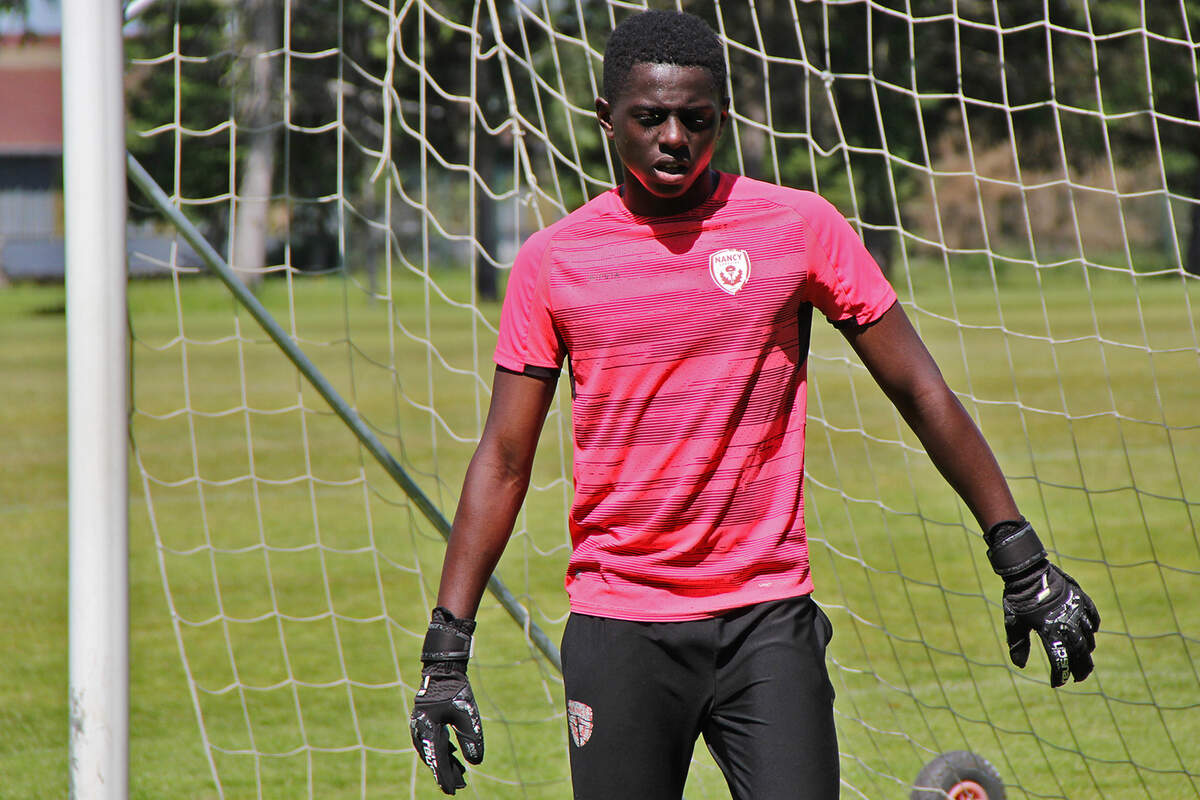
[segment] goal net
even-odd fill
[[[923,765],[945,751],[971,750],[996,766],[1011,798],[1200,797],[1200,511],[1200,341],[1197,336],[1200,260],[1200,3],[1054,0],[866,0],[694,2],[682,6],[710,21],[727,50],[732,119],[716,159],[719,168],[822,193],[850,219],[882,265],[947,378],[992,444],[1022,506],[1060,565],[1091,592],[1103,615],[1093,678],[1052,691],[1038,646],[1024,672],[1008,664],[995,579],[973,521],[835,330],[815,324],[811,351],[806,498],[816,595],[836,625],[830,650],[844,797],[905,798]],[[177,731],[197,737],[197,763],[171,765],[197,793],[228,797],[441,797],[410,743],[406,724],[445,544],[442,535],[487,411],[499,310],[508,268],[522,239],[614,184],[616,165],[593,120],[604,39],[637,3],[469,0],[162,0],[127,25],[129,149],[307,360],[298,368],[176,231],[170,253],[142,257],[163,279],[130,283],[133,379],[135,575],[160,575],[169,628],[134,641],[135,697],[147,672],[181,696]],[[568,612],[562,579],[570,542],[564,523],[571,498],[570,391],[564,380],[545,426],[530,494],[498,573],[509,599],[484,598],[471,674],[484,716],[488,758],[467,776],[469,797],[569,797],[565,703],[552,652]],[[319,374],[395,461],[383,464],[312,385]],[[720,773],[698,746],[687,798],[729,797]],[[131,208],[147,239],[168,233],[161,208],[135,188]]]

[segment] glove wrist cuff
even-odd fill
[[[433,610],[431,621],[424,640],[420,659],[427,665],[446,662],[462,662],[464,667],[472,652],[473,635],[475,624],[474,620],[457,618],[445,608],[439,606]]]
[[[994,571],[1007,581],[1016,578],[1047,561],[1047,552],[1030,524],[1021,518],[1016,520],[1004,521],[996,524],[985,533],[984,538],[988,547],[987,555]]]

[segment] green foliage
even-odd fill
[[[886,266],[896,259],[892,229],[947,155],[1006,144],[1015,167],[1057,174],[1085,171],[1093,163],[1162,163],[1161,190],[1193,198],[1200,167],[1195,57],[1186,37],[1200,26],[1196,5],[1112,3],[1088,6],[1065,0],[949,4],[944,0],[897,3],[793,3],[776,0],[716,6],[697,0],[684,7],[709,19],[727,38],[735,121],[717,163],[723,168],[827,193],[863,225],[869,247]],[[461,0],[399,8],[394,35],[385,9],[368,4],[317,0],[291,8],[287,48],[272,55],[281,83],[271,124],[280,136],[275,175],[282,238],[299,266],[339,264],[337,226],[380,221],[384,192],[396,192],[414,209],[396,235],[414,240],[422,208],[455,236],[472,228],[481,250],[494,256],[499,249],[487,215],[493,196],[533,188],[562,214],[621,177],[592,118],[601,50],[612,21],[607,7],[586,3],[544,20],[534,5],[486,7]],[[203,0],[196,3],[158,4],[147,12],[129,51],[136,59],[130,70],[131,147],[166,188],[176,187],[175,152],[179,147],[178,188],[217,242],[224,238],[232,169],[239,167],[235,123],[246,66],[226,4]],[[474,196],[476,219],[460,213]],[[370,253],[354,252],[350,263],[371,261]],[[355,233],[346,246],[359,247],[364,238]]]
[[[231,157],[235,149],[228,124],[234,109],[228,88],[234,59],[222,4],[214,0],[199,0],[193,3],[155,5],[139,19],[137,35],[127,38],[125,49],[129,61],[126,100],[128,116],[127,144],[130,151],[168,193],[206,203],[191,211],[200,217],[212,241],[220,242],[227,225],[222,197],[228,193]],[[131,215],[135,218],[155,217],[156,212],[138,202],[140,191],[130,183]],[[172,48],[173,37],[178,37],[178,48]]]

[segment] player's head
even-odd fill
[[[603,93],[608,102],[615,102],[627,85],[631,71],[636,64],[669,64],[704,68],[711,77],[714,90],[724,97],[726,78],[725,60],[719,39],[707,23],[697,16],[681,11],[651,10],[625,18],[613,31],[606,44],[603,66]]]
[[[619,156],[626,178],[622,192],[626,206],[636,213],[651,216],[679,213],[706,199],[715,187],[716,176],[708,169],[721,131],[728,116],[724,60],[718,38],[700,18],[678,12],[650,11],[626,19],[615,29],[606,48],[604,72],[605,96],[595,101],[598,121]]]

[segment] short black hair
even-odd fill
[[[644,63],[702,67],[711,73],[715,89],[724,97],[725,93],[726,67],[722,46],[716,34],[704,20],[690,13],[666,10],[650,10],[630,16],[617,25],[610,36],[605,49],[603,67],[603,91],[607,100],[613,103],[626,86],[630,72],[635,64]]]

